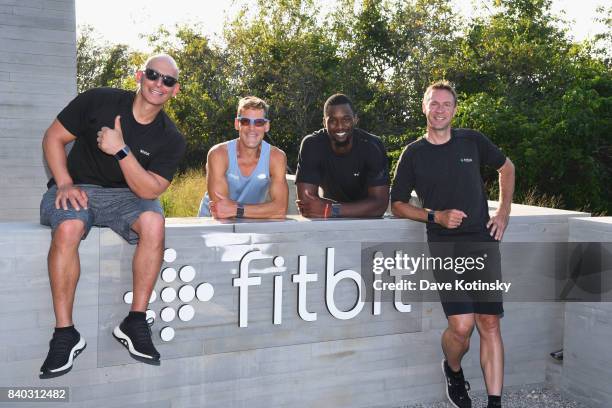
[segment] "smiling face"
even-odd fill
[[[251,120],[251,124],[245,125],[241,124],[239,120],[235,118],[235,128],[239,134],[239,142],[245,147],[253,149],[259,147],[267,131],[269,131],[270,123],[266,122],[264,126],[256,126]],[[241,110],[240,115],[241,118],[258,119],[266,119],[265,111],[262,109],[256,109],[246,108]]]
[[[424,99],[422,108],[427,120],[427,124],[428,128],[437,131],[442,131],[448,129],[450,126],[457,109],[456,102],[452,93],[445,89],[432,89],[428,96]]]
[[[137,82],[140,84],[140,93],[149,104],[160,106],[178,93],[180,87],[178,83],[171,87],[164,85],[162,75],[178,78],[178,69],[173,61],[169,57],[160,56],[150,60],[146,67],[153,70],[161,75],[155,80],[148,79],[143,70],[138,71],[136,75]]]
[[[332,142],[338,147],[346,146],[350,143],[357,118],[351,108],[348,104],[342,104],[338,105],[330,105],[328,106],[324,116],[324,126]]]

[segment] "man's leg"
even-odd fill
[[[442,348],[446,359],[442,362],[442,368],[445,378],[445,388],[447,397],[453,406],[459,408],[471,408],[471,400],[468,394],[470,388],[469,383],[465,380],[461,366],[461,360],[469,348],[470,338],[475,324],[473,313],[464,313],[447,315],[452,305],[462,308],[466,304],[443,303],[448,321],[448,327],[444,332],[442,336]]]
[[[80,275],[80,261],[78,251],[79,245],[85,231],[85,226],[83,221],[75,219],[64,221],[58,225],[53,234],[48,256],[48,269],[53,300],[53,304],[56,320],[56,327],[60,328],[73,325],[72,314],[74,300],[77,283]]]
[[[149,299],[159,273],[162,264],[163,258],[165,231],[165,222],[163,216],[153,211],[146,211],[141,214],[131,228],[139,235],[139,239],[132,263],[133,273],[133,294],[132,311],[142,312],[146,311]]]
[[[504,356],[503,345],[500,328],[500,315],[494,315],[476,314],[475,319],[477,328],[480,335],[480,360],[487,390],[489,395],[501,396],[503,384],[504,366]]]
[[[86,348],[86,342],[74,327],[72,319],[72,312],[76,288],[80,273],[80,264],[78,252],[78,247],[85,232],[85,222],[79,219],[65,219],[54,230],[48,256],[48,268],[54,308],[56,319],[56,327],[52,338],[47,356],[40,370],[39,377],[43,379],[56,377],[71,371],[74,359]]]
[[[464,314],[448,316],[448,327],[444,332],[442,336],[442,345],[443,351],[449,366],[455,372],[459,371],[461,367],[461,360],[465,354],[469,349],[470,338],[475,324],[474,314]]]
[[[161,266],[163,258],[165,231],[165,221],[162,215],[155,211],[146,210],[139,215],[135,222],[131,223],[131,229],[138,234],[138,242],[132,263],[133,271],[133,299],[130,313],[113,332],[114,337],[126,347],[133,358],[148,364],[160,365],[160,355],[153,344],[151,337],[151,332],[147,322],[145,313],[151,293],[156,282]]]

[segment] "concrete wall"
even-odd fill
[[[561,375],[557,377],[555,383],[581,401],[593,407],[612,407],[612,354],[610,350],[612,346],[612,303],[602,302],[576,303],[566,303],[564,330],[564,358],[561,371]],[[579,242],[612,242],[612,216],[592,219],[570,219],[570,241]],[[606,272],[603,279],[612,280],[612,265],[607,265]]]
[[[442,356],[438,340],[446,324],[438,302],[414,304],[410,313],[399,313],[390,302],[383,302],[380,315],[374,315],[371,300],[353,320],[334,319],[325,305],[325,248],[335,247],[334,270],[349,269],[360,271],[360,250],[362,242],[423,242],[423,224],[397,219],[309,221],[298,218],[286,221],[265,223],[248,221],[236,224],[194,219],[172,219],[167,221],[167,246],[177,250],[177,259],[165,262],[163,268],[193,266],[197,274],[191,282],[159,280],[155,288],[157,298],[149,307],[158,316],[152,327],[154,340],[163,357],[161,368],[135,363],[109,333],[125,314],[129,307],[122,298],[131,288],[130,262],[133,249],[108,229],[94,229],[81,248],[82,273],[75,308],[75,322],[88,342],[87,350],[79,357],[71,374],[42,382],[36,375],[46,354],[53,321],[45,259],[49,241],[49,229],[32,224],[0,223],[0,328],[0,385],[70,386],[72,406],[173,407],[302,407],[323,406],[346,407],[391,407],[421,401],[441,400],[444,393],[439,365]],[[545,382],[549,353],[562,339],[563,309],[562,303],[508,302],[502,328],[507,352],[506,386]],[[509,241],[546,241],[563,237],[570,216],[587,215],[579,213],[534,210],[524,207],[512,218],[508,233]],[[239,292],[232,284],[244,255],[255,248],[269,258],[252,262],[250,276],[260,276],[263,284],[249,288],[249,327],[239,327]],[[317,321],[305,321],[297,316],[297,289],[290,277],[296,273],[298,255],[307,256],[308,273],[316,273],[319,279],[308,287],[307,309],[318,314]],[[205,282],[215,286],[214,297],[207,301],[162,301],[160,295],[165,288],[195,287]],[[478,356],[478,337],[475,333],[471,350],[464,360],[464,369],[473,389],[484,389]],[[284,276],[282,324],[273,324],[273,276]],[[186,303],[194,307],[194,320],[163,322],[159,317],[163,307],[178,309]],[[355,303],[354,284],[339,284],[334,299],[346,311]],[[173,341],[163,342],[160,337],[162,327],[172,327],[176,332]],[[285,269],[273,269],[275,256],[283,256]]]
[[[3,193],[0,202],[0,221],[23,220],[37,220],[39,203],[48,178],[45,169],[41,146],[42,135],[57,114],[76,94],[76,52],[74,0],[0,0],[0,79],[2,86],[0,98],[0,188]]]

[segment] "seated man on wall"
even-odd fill
[[[200,205],[199,216],[212,216],[217,219],[238,218],[257,218],[261,219],[284,218],[287,212],[288,196],[288,188],[286,180],[286,157],[283,151],[271,145],[263,140],[270,127],[270,122],[267,117],[269,108],[265,101],[257,97],[249,96],[239,100],[234,126],[238,133],[238,138],[213,146],[208,153],[206,168],[207,191]],[[270,200],[266,201],[269,194]]]
[[[152,343],[150,329],[145,318],[145,312],[162,263],[164,244],[165,223],[161,206],[157,198],[167,189],[184,154],[186,145],[183,137],[162,109],[165,103],[179,92],[178,76],[179,71],[174,59],[167,55],[156,55],[147,60],[142,70],[137,71],[136,78],[139,86],[136,92],[110,88],[93,89],[80,94],[61,111],[46,132],[43,141],[44,154],[52,175],[48,188],[41,201],[41,223],[52,227],[52,239],[48,257],[48,266],[56,323],[48,354],[40,370],[40,378],[50,378],[64,374],[71,370],[74,358],[86,347],[86,342],[73,325],[72,312],[77,282],[80,274],[79,245],[93,225],[108,227],[120,235],[131,244],[137,244],[133,262],[133,300],[130,313],[113,331],[115,338],[125,346],[133,358],[150,364],[159,365],[160,356]],[[74,146],[67,156],[64,147],[74,140]]]
[[[381,139],[356,127],[357,119],[351,100],[344,94],[335,94],[328,98],[324,105],[324,128],[303,138],[299,154],[296,178],[298,200],[296,202],[302,215],[309,218],[348,217],[379,217],[383,215],[388,206],[390,181],[386,151]],[[319,197],[319,186],[323,191],[323,197]]]

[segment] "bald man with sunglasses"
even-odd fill
[[[239,100],[234,126],[238,134],[237,138],[213,146],[208,153],[206,167],[207,192],[201,202],[199,216],[211,216],[216,219],[241,218],[272,219],[286,217],[288,202],[288,186],[286,180],[286,157],[284,152],[263,140],[270,127],[270,121],[267,117],[269,108],[266,102],[254,96],[249,96]]]
[[[48,266],[56,323],[48,354],[40,370],[40,378],[58,377],[71,370],[74,360],[86,347],[86,341],[75,328],[72,315],[76,286],[80,274],[79,245],[93,226],[109,227],[131,244],[137,244],[132,264],[133,298],[129,314],[111,333],[129,352],[134,359],[153,365],[160,365],[160,355],[153,345],[150,328],[145,318],[146,309],[162,263],[164,244],[165,221],[158,197],[167,189],[185,152],[185,139],[163,110],[164,104],[179,92],[178,68],[173,58],[164,54],[152,56],[136,74],[139,89],[135,92],[110,88],[91,89],[79,95],[61,111],[46,132],[43,141],[44,154],[52,175],[41,203],[41,223],[52,227],[52,239],[48,257]],[[65,153],[65,145],[75,142],[69,154]]]

